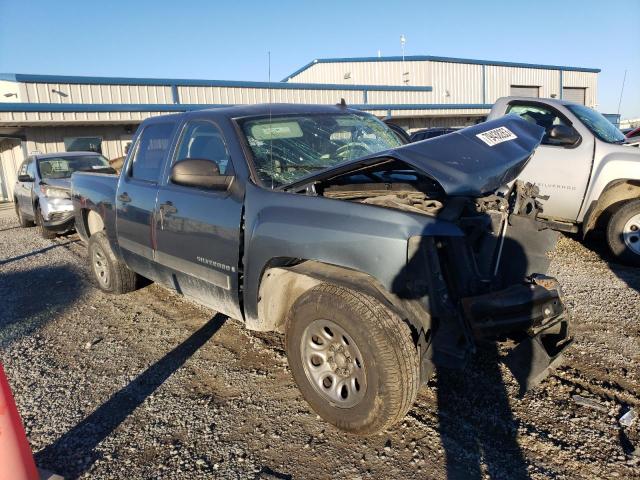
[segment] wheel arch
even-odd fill
[[[427,332],[431,329],[431,318],[426,308],[420,302],[401,299],[387,290],[380,282],[367,273],[314,260],[299,260],[294,264],[290,264],[295,260],[279,258],[266,265],[261,278],[258,291],[258,318],[246,318],[246,327],[255,330],[284,332],[287,316],[296,300],[307,291],[321,283],[328,283],[363,292],[373,297],[398,314],[409,326],[416,342],[422,331]]]
[[[75,220],[76,230],[83,242],[87,243],[90,237],[97,232],[105,230],[105,222],[101,215],[95,209],[87,208],[76,209]]]
[[[582,232],[584,238],[590,231],[600,228],[606,224],[613,213],[621,206],[628,201],[640,198],[640,180],[636,179],[619,179],[611,182],[604,188],[599,198],[590,205],[583,222],[582,227]]]

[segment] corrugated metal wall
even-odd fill
[[[48,122],[75,122],[79,123],[88,122],[127,122],[136,123],[152,116],[167,114],[167,112],[0,112],[0,122],[15,125],[37,122],[41,122],[45,124]]]
[[[421,61],[404,62],[404,71],[409,73],[403,76],[402,61],[376,61],[374,62],[353,62],[317,63],[287,81],[292,82],[379,85],[402,85],[404,78],[409,80],[408,86],[432,86],[433,90],[429,95],[428,103],[494,103],[498,98],[509,95],[511,85],[526,86],[537,86],[541,97],[560,96],[560,69],[531,68],[468,64],[449,62]],[[597,73],[564,70],[562,74],[564,87],[587,87],[586,104],[593,107],[597,102]],[[484,74],[485,95],[483,97],[483,68]],[[411,93],[402,93],[403,100]],[[369,103],[374,103],[370,92]],[[407,101],[397,101],[393,103],[410,103]],[[400,98],[397,94],[388,97]],[[375,92],[383,94],[388,92]]]
[[[563,74],[563,87],[586,87],[585,98],[585,104],[590,107],[593,107],[597,105],[597,84],[598,78],[596,73],[566,71]]]
[[[0,200],[8,200],[13,201],[13,197],[14,187],[17,180],[17,171],[24,158],[20,140],[10,139],[0,140]]]
[[[560,94],[560,72],[557,70],[549,70],[526,68],[520,68],[496,66],[486,66],[486,99],[487,103],[494,103],[498,98],[510,95],[510,89],[511,85],[524,86],[535,86],[539,87],[539,96],[549,98],[553,94],[559,98]]]
[[[119,157],[124,156],[124,146],[125,138],[132,136],[121,126],[111,126],[77,127],[72,126],[68,127],[40,127],[26,128],[25,131],[27,138],[26,146],[28,154],[35,151],[42,153],[65,152],[64,138],[69,137],[89,137],[94,136],[102,138],[102,152],[105,157],[111,160]]]
[[[405,78],[409,77],[410,85],[432,85],[431,73],[426,62],[418,61],[404,62],[404,73],[402,62],[390,61],[381,61],[379,62],[351,62],[317,63],[289,80],[289,82],[346,84],[369,85],[402,85]],[[409,76],[402,75],[409,71]]]
[[[342,97],[349,103],[358,104],[363,102],[363,92],[358,90],[340,90],[298,89],[273,89],[261,88],[202,86],[178,86],[180,102],[184,104],[244,104],[267,103],[271,97],[271,102],[280,103],[302,103],[325,104],[336,104]]]
[[[412,61],[404,62],[404,72],[402,62],[395,61],[383,62],[352,62],[318,63],[289,80],[295,82],[349,84],[372,85],[402,85],[406,79],[409,86],[433,86],[433,92],[368,92],[369,103],[482,103],[482,65],[425,61]],[[420,93],[422,101],[412,100],[419,96],[415,93]]]
[[[170,86],[139,85],[114,85],[43,83],[23,83],[23,90],[22,101],[34,103],[77,103],[100,104],[106,103],[125,104],[160,104],[173,103],[172,91]]]
[[[448,63],[442,62],[426,62],[431,70],[431,76],[433,89],[434,99],[433,103],[472,103],[477,104],[484,103],[482,89],[482,65]]]

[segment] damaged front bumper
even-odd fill
[[[514,286],[493,293],[462,299],[463,313],[476,339],[508,336],[520,341],[507,355],[505,363],[519,383],[521,395],[546,377],[551,369],[559,364],[562,352],[568,347],[572,340],[570,333],[570,316],[563,303],[561,289],[556,279],[541,275],[532,275],[527,283]]]
[[[51,198],[43,197],[40,201],[40,206],[44,222],[44,226],[51,230],[60,231],[65,231],[71,229],[74,224],[74,213],[72,201],[66,198]]]

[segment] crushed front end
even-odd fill
[[[505,362],[519,382],[522,393],[542,380],[551,368],[558,363],[562,352],[570,343],[570,315],[564,305],[560,286],[554,278],[546,276],[549,263],[548,253],[555,247],[558,234],[536,219],[541,208],[536,187],[516,181],[511,187],[487,196],[474,199],[461,197],[449,203],[438,216],[456,222],[466,234],[463,238],[442,238],[425,242],[425,238],[413,238],[410,243],[413,255],[424,255],[427,267],[425,272],[431,277],[429,308],[438,322],[429,352],[425,352],[424,362],[440,363],[451,367],[462,366],[473,352],[478,341],[488,340],[499,341],[507,340],[516,345],[506,357]]]
[[[571,341],[569,315],[563,302],[561,289],[556,280],[546,276],[550,261],[548,254],[556,245],[558,234],[538,219],[543,200],[536,186],[516,181],[545,135],[543,129],[516,116],[509,115],[499,119],[472,126],[453,133],[345,163],[306,178],[286,188],[301,193],[380,207],[380,216],[387,209],[399,210],[455,226],[457,236],[415,233],[408,238],[407,263],[395,277],[390,292],[402,302],[408,318],[424,317],[415,322],[422,359],[422,379],[427,381],[436,366],[463,367],[473,354],[479,340],[508,341],[516,344],[506,360],[524,391],[542,379]]]

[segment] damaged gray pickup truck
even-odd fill
[[[290,369],[305,399],[323,419],[346,431],[361,434],[373,434],[401,420],[413,404],[421,384],[427,382],[437,366],[463,367],[481,339],[516,341],[506,361],[525,387],[541,379],[570,341],[569,320],[557,281],[544,275],[548,266],[547,252],[555,246],[556,234],[535,219],[541,208],[534,187],[514,181],[542,139],[544,129],[511,115],[428,141],[403,145],[388,127],[373,116],[341,106],[280,105],[276,104],[211,109],[147,119],[138,129],[121,174],[75,173],[71,183],[78,233],[87,242],[90,265],[98,285],[106,292],[124,293],[134,289],[139,274],[241,321],[248,329],[283,332]]]

